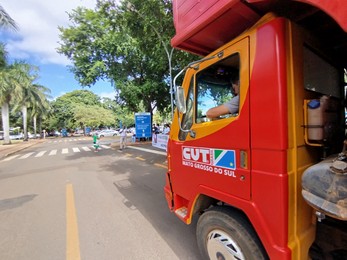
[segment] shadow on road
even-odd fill
[[[6,199],[0,200],[0,211],[17,208],[18,207],[20,207],[26,203],[33,200],[37,195],[38,194],[32,194],[30,195],[25,195],[13,198]]]

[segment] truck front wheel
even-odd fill
[[[242,214],[235,210],[223,207],[218,207],[207,211],[200,217],[198,221],[196,235],[197,233],[197,242],[201,253],[204,259],[216,259],[220,260],[233,259],[268,259],[264,249],[259,240],[257,235],[252,227]]]

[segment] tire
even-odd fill
[[[196,233],[197,237],[197,241],[200,252],[204,258],[202,259],[216,259],[220,260],[233,259],[240,259],[249,260],[254,259],[259,260],[264,259],[269,259],[258,237],[253,228],[244,216],[236,210],[225,207],[217,207],[205,212],[198,220]]]

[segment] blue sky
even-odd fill
[[[82,88],[74,78],[74,74],[69,71],[68,65],[71,65],[70,61],[64,56],[57,53],[56,50],[59,46],[59,33],[58,26],[68,27],[69,23],[67,12],[70,12],[78,6],[82,6],[94,9],[97,0],[1,0],[0,4],[6,11],[16,22],[19,28],[17,32],[6,31],[0,30],[0,41],[5,43],[10,60],[23,60],[31,64],[39,67],[40,71],[37,83],[43,85],[51,90],[51,96],[55,98],[74,90],[87,89],[102,97],[108,97],[113,98],[115,94],[114,90],[109,82],[98,82],[91,88],[86,87]]]

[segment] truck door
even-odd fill
[[[178,132],[178,142],[180,147],[174,146],[177,151],[172,153],[171,157],[181,156],[177,160],[182,161],[182,166],[173,165],[172,167],[183,167],[177,172],[189,172],[190,183],[196,182],[196,186],[206,182],[209,187],[224,193],[235,195],[244,199],[250,199],[250,144],[249,121],[249,38],[247,37],[216,51],[217,58],[205,61],[187,72],[185,82],[189,82],[189,86],[186,100],[187,112],[182,116],[181,128]],[[231,99],[238,100],[238,108],[214,118],[209,118],[205,115],[210,108],[218,106],[225,106]],[[232,86],[239,81],[240,90],[237,94]],[[235,108],[235,101],[233,107]]]

